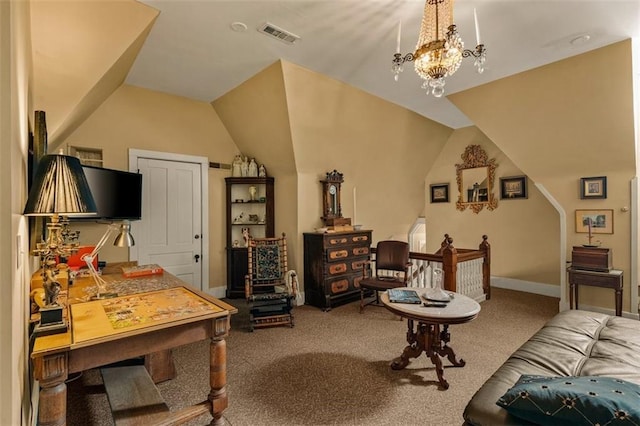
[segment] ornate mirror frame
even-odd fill
[[[456,164],[456,176],[459,196],[456,205],[457,210],[463,211],[468,208],[477,214],[485,207],[489,210],[494,210],[497,206],[497,200],[493,194],[495,171],[496,168],[495,159],[489,159],[486,153],[480,145],[468,145],[461,157],[464,163]],[[487,201],[479,201],[465,202],[463,195],[463,177],[462,179],[463,170],[475,168],[486,167],[488,183],[487,192]]]

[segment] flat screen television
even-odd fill
[[[97,215],[88,217],[78,217],[72,219],[91,220],[139,220],[142,216],[142,174],[111,169],[82,165],[83,169],[96,204],[97,210]]]

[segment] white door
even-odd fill
[[[137,158],[137,167],[143,178],[142,220],[133,224],[138,264],[156,263],[169,272],[197,288],[202,289],[202,245],[203,241],[202,218],[201,165],[195,163],[143,158]]]

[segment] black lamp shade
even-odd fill
[[[84,216],[96,214],[97,210],[96,206],[79,159],[69,156],[56,154],[43,156],[39,162],[38,167],[23,214],[30,216],[50,216],[56,214],[64,216]]]

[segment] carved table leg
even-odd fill
[[[429,357],[436,368],[437,377],[443,389],[449,389],[449,384],[444,378],[444,371],[442,363],[439,356],[440,354],[440,334],[439,325],[435,324],[430,325],[424,325],[428,336],[428,340],[425,352],[428,357]]]
[[[447,345],[450,340],[450,334],[448,330],[448,325],[444,324],[441,332],[439,324],[431,324],[419,323],[414,333],[413,327],[413,320],[408,320],[407,342],[410,344],[405,347],[400,357],[394,359],[391,364],[391,369],[398,370],[405,368],[409,363],[410,358],[416,358],[424,352],[435,366],[439,382],[443,389],[448,389],[449,385],[444,376],[444,370],[441,358],[446,356],[453,366],[458,367],[463,367],[465,363],[464,359],[457,360],[455,353],[452,348]]]
[[[228,317],[221,319],[217,319],[215,323],[215,332],[210,344],[210,383],[211,389],[208,398],[211,405],[211,413],[213,417],[211,425],[221,426],[225,423],[222,417],[223,412],[228,406],[228,398],[226,390],[226,342],[224,338],[228,330]],[[223,322],[227,322],[226,326]]]
[[[39,405],[38,422],[40,426],[61,426],[66,425],[66,407],[67,387],[64,381],[68,378],[67,355],[64,353],[36,358],[34,360],[34,376],[39,382],[40,389],[39,396]]]
[[[440,356],[447,356],[448,360],[456,367],[463,367],[466,363],[462,358],[458,361],[456,360],[456,356],[452,348],[447,345],[450,340],[450,334],[448,330],[449,325],[445,324],[441,333],[440,334],[440,339],[442,344],[438,343],[438,352]]]
[[[407,323],[408,327],[407,336],[407,341],[409,345],[405,347],[400,357],[394,359],[391,364],[391,369],[398,370],[405,368],[409,363],[410,358],[417,358],[424,350],[425,346],[424,337],[424,333],[421,332],[420,328],[422,325],[421,323],[415,333],[413,327],[413,320],[408,319]]]

